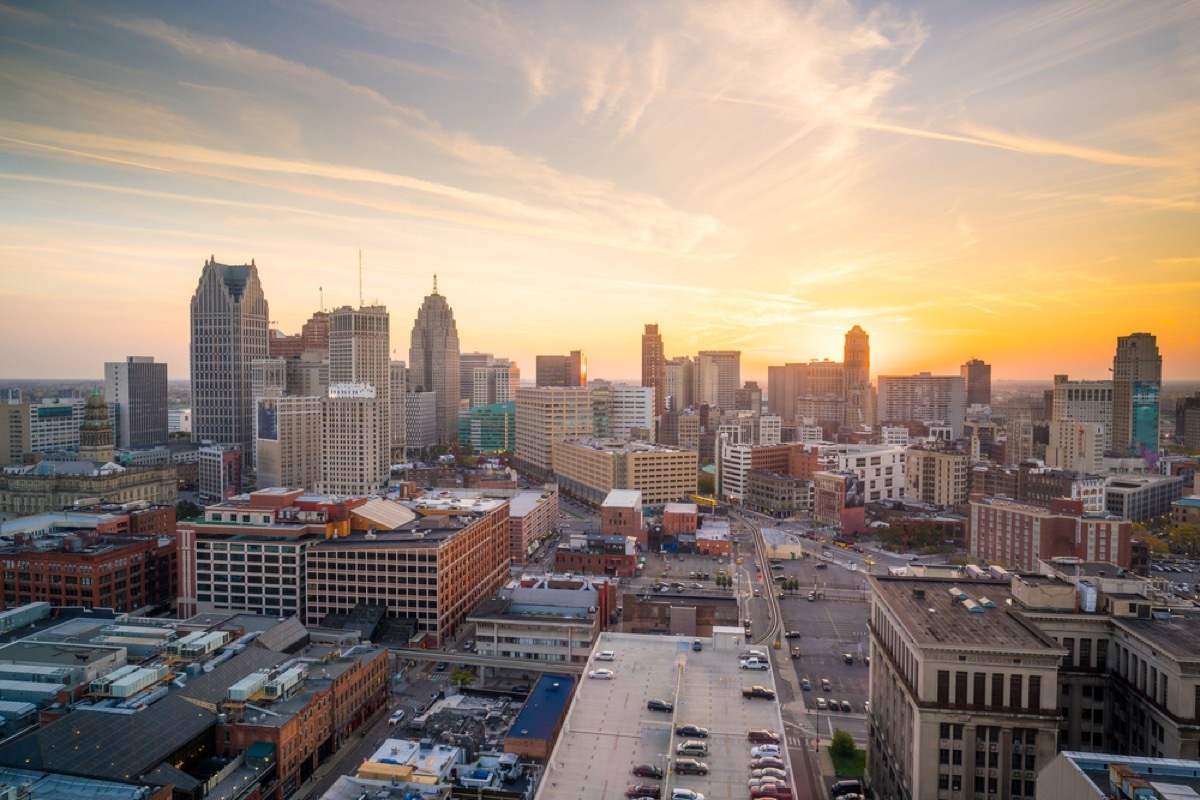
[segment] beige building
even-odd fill
[[[589,437],[593,430],[593,411],[589,389],[585,387],[540,386],[535,388],[519,388],[516,399],[516,447],[514,455],[514,465],[518,470],[540,479],[549,478],[553,471],[552,450],[554,442]]]
[[[174,466],[124,467],[113,463],[97,464],[86,462],[42,462],[35,465],[7,467],[0,471],[0,513],[21,516],[60,510],[81,500],[99,498],[110,503],[145,501],[154,505],[174,505],[177,500],[177,474]]]
[[[389,316],[385,306],[366,306],[356,309],[344,305],[329,314],[329,396],[334,398],[333,386],[341,384],[355,384],[371,388],[373,392],[375,419],[370,431],[359,437],[360,447],[368,442],[379,452],[366,456],[363,479],[360,485],[374,487],[354,494],[366,494],[387,483],[392,450],[390,389],[391,375]]]
[[[740,369],[740,351],[701,351],[697,356],[694,373],[695,378],[694,401],[699,404],[707,404],[712,407],[728,410],[735,409],[735,396],[737,389],[741,386]]]
[[[698,452],[644,442],[627,442],[620,440],[582,440],[554,442],[553,469],[561,490],[598,505],[614,488],[641,491],[644,506],[659,506],[681,499],[697,491]]]
[[[1054,375],[1054,384],[1052,392],[1052,421],[1083,423],[1102,426],[1102,451],[1112,450],[1113,390],[1113,382],[1109,380],[1103,381],[1069,380],[1067,374]]]
[[[320,477],[321,461],[321,397],[270,397],[257,399],[255,421],[257,479],[259,487],[300,487],[314,492]]]
[[[1105,430],[1104,426],[1097,423],[1088,423],[1055,420],[1049,423],[1049,440],[1046,451],[1045,461],[1048,467],[1069,472],[1076,472],[1094,474],[1100,471],[1103,465]]]
[[[316,489],[319,493],[344,496],[363,496],[378,492],[386,486],[390,463],[390,448],[381,446],[387,434],[380,426],[380,405],[387,403],[377,397],[373,388],[363,384],[331,384],[328,397],[321,399],[320,426],[320,474]]]
[[[689,356],[682,356],[666,360],[664,368],[664,391],[670,410],[679,412],[694,405],[695,375],[695,363]]]
[[[927,449],[923,447],[909,447],[906,452],[906,461],[904,471],[905,497],[916,501],[945,507],[964,503],[967,499],[970,460],[967,453],[955,450]]]
[[[873,598],[870,620],[870,688],[872,736],[868,750],[866,779],[877,797],[947,800],[982,797],[1004,800],[1036,797],[1036,775],[1056,754],[1059,723],[1057,668],[1065,651],[1055,640],[1008,609],[1009,588],[1000,582],[870,576]]]

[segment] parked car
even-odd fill
[[[840,706],[841,704],[841,710],[848,713],[852,711],[852,706],[850,702],[846,700],[842,700]]]
[[[764,798],[780,798],[788,800],[793,797],[792,788],[782,785],[765,785],[751,790],[751,799]]]
[[[776,768],[764,768],[752,770],[751,774],[751,778],[774,777],[782,780],[787,778],[785,770]]]
[[[403,721],[406,715],[405,710],[401,709],[393,713],[388,720],[388,725],[394,726]]]
[[[661,798],[661,790],[660,786],[652,784],[635,784],[627,786],[625,796],[629,798],[638,798],[642,797]]]
[[[518,693],[528,693],[530,690],[530,686],[525,684],[520,684],[512,687],[511,691]]]
[[[803,691],[811,691],[811,682],[806,678],[801,679],[801,687]]]
[[[817,702],[817,706],[818,710],[828,710],[828,703],[824,697],[818,697]]]
[[[692,646],[692,650],[697,652],[702,650],[702,644],[701,640],[697,639],[693,641]]]
[[[689,724],[684,724],[676,727],[675,732],[677,735],[692,738],[707,738],[709,735],[709,730],[703,727]]]
[[[693,758],[677,758],[675,762],[674,769],[677,774],[682,775],[688,774],[695,775],[707,775],[709,772],[708,764]]]
[[[647,706],[648,710],[655,711],[665,712],[669,713],[673,712],[673,704],[667,701],[660,699],[651,699],[647,701]]]
[[[769,768],[785,769],[784,763],[779,757],[761,757],[754,760],[750,763],[750,769],[756,769]]]
[[[632,769],[632,774],[636,776],[657,779],[663,778],[663,770],[657,766],[652,764],[637,764]]]
[[[831,787],[830,792],[831,797],[836,798],[849,794],[862,794],[862,783],[858,780],[843,780],[837,782]]]
[[[832,687],[831,682],[828,678],[821,678],[821,686],[823,691],[832,691]]]
[[[588,674],[590,678],[595,679],[610,680],[614,678],[614,671],[607,669],[595,669]]]
[[[694,790],[683,788],[677,788],[672,791],[671,800],[705,800],[705,796]]]
[[[740,668],[744,670],[769,670],[769,664],[765,661],[760,661],[756,659],[748,659],[740,661]]]
[[[780,747],[776,744],[762,744],[751,748],[751,756],[755,758],[770,756],[777,757],[780,755]]]
[[[796,630],[790,630],[785,633],[785,638],[792,639],[801,638],[801,633]]]
[[[747,737],[751,743],[758,744],[775,744],[777,745],[781,743],[781,735],[768,729],[756,728],[748,730]]]
[[[779,785],[787,786],[786,782],[782,779],[772,776],[764,776],[757,778],[750,778],[748,782],[748,788],[753,789],[766,784]]]
[[[611,650],[604,650],[597,654],[596,660],[601,661],[613,661],[615,658],[615,652]]]

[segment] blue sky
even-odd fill
[[[168,361],[173,378],[187,374],[187,307],[204,259],[257,262],[277,326],[294,332],[317,306],[356,303],[358,251],[363,253],[365,299],[389,306],[396,356],[405,358],[413,316],[435,273],[456,314],[463,348],[511,356],[532,378],[534,354],[586,349],[593,377],[637,378],[641,325],[658,321],[669,356],[725,347],[742,349],[745,377],[765,377],[765,365],[841,355],[842,334],[856,323],[872,334],[873,372],[948,371],[972,356],[992,362],[996,377],[1103,376],[1119,336],[1141,329],[1157,333],[1168,379],[1200,374],[1195,308],[1200,295],[1200,146],[1200,5],[1194,2],[853,4],[840,2],[464,3],[332,2],[312,3],[0,3],[0,337],[25,344],[0,351],[0,374],[16,377],[99,375],[102,362],[140,353]]]

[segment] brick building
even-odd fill
[[[1046,507],[1002,499],[972,495],[969,503],[968,544],[971,558],[1022,570],[1035,570],[1038,561],[1062,557],[1077,557],[1085,560],[1111,563],[1127,569],[1131,567],[1131,542],[1132,526],[1129,521],[1106,515],[1084,515],[1080,501],[1052,500]]]
[[[539,543],[550,536],[557,524],[559,514],[558,491],[547,492],[522,492],[514,496],[510,502],[509,511],[509,556],[516,564],[524,564],[528,556]]]
[[[0,548],[0,566],[3,572],[3,592],[0,596],[0,610],[43,600],[57,606],[81,606],[85,608],[109,608],[124,612],[172,600],[177,592],[176,541],[170,537],[140,537],[107,535],[85,530],[71,533],[64,532]]]

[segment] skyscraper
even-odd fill
[[[874,416],[869,372],[870,368],[870,353],[869,336],[860,326],[856,325],[845,335],[843,370],[843,396],[846,402],[845,411],[845,423],[852,427],[874,424]]]
[[[966,383],[967,406],[975,405],[986,406],[991,404],[991,366],[979,359],[972,359],[961,366],[961,374]]]
[[[670,401],[670,408],[675,411],[681,411],[692,406],[694,401],[694,395],[695,381],[693,360],[687,356],[681,356],[666,361],[664,371],[664,390],[667,397]]]
[[[390,391],[391,377],[390,354],[390,318],[384,306],[365,306],[358,309],[344,306],[329,313],[329,387],[346,384],[365,385],[372,389],[370,398],[362,393],[354,393],[355,403],[362,405],[373,405],[376,410],[375,436],[373,440],[382,452],[370,461],[377,472],[367,478],[377,486],[386,484],[389,474],[392,441]],[[330,404],[324,404],[321,409],[331,408]]]
[[[492,353],[476,352],[460,353],[460,399],[467,401],[467,407],[473,407],[480,404],[475,399],[474,383],[475,375],[475,369],[492,365],[496,359]]]
[[[371,386],[363,383],[334,383],[329,386],[328,396],[321,399],[320,418],[320,475],[316,490],[321,493],[349,496],[363,496],[378,491],[387,482],[390,459],[390,442],[380,429],[380,424],[390,425],[390,406],[382,403]]]
[[[1118,338],[1116,352],[1113,363],[1113,395],[1112,436],[1113,448],[1120,454],[1140,455],[1145,452],[1156,453],[1159,446],[1159,408],[1162,378],[1162,359],[1157,347],[1155,335],[1147,333],[1136,333]]]
[[[665,361],[662,337],[659,333],[657,324],[646,324],[642,338],[642,352],[641,385],[647,387],[652,387],[654,391],[654,399],[653,412],[655,416],[660,416],[665,410],[666,391],[665,386]]]
[[[701,351],[697,357],[695,369],[696,387],[693,398],[696,403],[705,404],[725,410],[733,410],[735,406],[735,392],[741,386],[740,371],[740,351],[730,351]]]
[[[458,415],[461,389],[459,340],[453,314],[444,296],[437,293],[436,275],[432,293],[425,297],[414,322],[412,333],[408,373],[408,390],[414,392],[436,392],[436,432],[438,444],[452,444],[458,440]]]
[[[565,356],[557,355],[537,355],[535,365],[536,386],[558,386],[579,387],[587,385],[586,359],[582,350],[576,350]]]
[[[211,258],[206,261],[191,303],[191,332],[190,373],[193,409],[193,440],[240,445],[243,460],[252,461],[254,449],[254,404],[251,389],[251,360],[268,357],[269,309],[254,261],[247,265],[222,265]]]
[[[116,446],[123,449],[138,449],[167,444],[167,364],[155,363],[153,357],[128,356],[124,362],[105,362],[105,398],[108,405],[114,407],[116,420]]]

